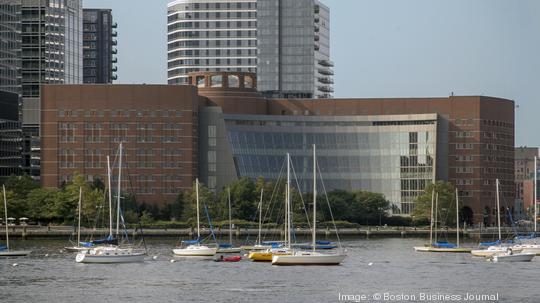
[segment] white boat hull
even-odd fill
[[[91,249],[87,251],[79,252],[76,256],[76,263],[127,263],[143,262],[144,260],[145,254],[141,252],[135,252],[131,249],[123,249],[115,247],[103,247]]]
[[[218,250],[217,248],[217,253],[240,253],[242,249],[240,248],[219,248]]]
[[[496,263],[505,262],[530,262],[537,255],[534,253],[519,253],[517,254],[506,254],[498,255],[496,254],[491,257],[491,260]]]
[[[4,251],[0,251],[0,257],[10,257],[25,256],[29,255],[33,251],[17,251],[9,250],[11,251],[6,250]]]
[[[214,256],[217,252],[217,248],[211,248],[206,246],[192,245],[185,248],[183,248],[173,249],[173,253],[178,256]]]
[[[274,255],[272,258],[272,265],[338,265],[343,262],[347,255],[341,254],[325,254],[314,252],[297,252],[291,255]]]

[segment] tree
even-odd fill
[[[451,183],[443,181],[436,181],[438,182],[429,184],[422,195],[417,197],[414,210],[413,210],[412,214],[415,224],[430,224],[431,216],[432,193],[435,189],[435,195],[438,195],[437,220],[442,225],[455,225],[455,188]],[[435,208],[433,214],[435,217]],[[435,201],[433,206],[435,207]]]
[[[342,190],[335,190],[328,193],[328,201],[330,205],[333,216],[335,220],[350,220],[352,216],[351,215],[351,207],[353,203],[354,198],[354,194],[350,192]],[[324,215],[324,219],[331,220],[330,210],[327,205],[326,201],[319,196],[318,199],[318,207]]]
[[[29,193],[27,197],[28,211],[27,216],[40,223],[42,222],[47,223],[60,219],[55,211],[55,205],[57,205],[56,201],[58,197],[59,190],[55,188],[36,188]]]
[[[27,201],[27,195],[33,190],[39,188],[39,184],[29,176],[25,174],[26,175],[20,176],[15,176],[13,175],[8,178],[5,183],[8,208],[8,213],[10,217],[18,218],[23,217],[30,216],[26,213],[28,213],[29,209]],[[3,206],[0,212],[3,216],[4,213]]]

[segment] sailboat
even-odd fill
[[[143,262],[146,252],[136,250],[131,247],[123,248],[113,245],[109,245],[105,246],[99,246],[85,251],[79,252],[76,256],[76,263],[126,263]],[[117,211],[116,234],[116,239],[119,239],[119,231],[121,202],[122,158],[123,145],[120,142],[119,151],[118,189],[117,192]],[[108,157],[109,177],[109,198],[110,230],[109,238],[112,237],[112,197],[110,189],[110,163]]]
[[[501,253],[505,253],[509,247],[502,245],[502,241],[500,221],[500,208],[499,185],[499,181],[500,180],[496,179],[496,203],[497,211],[498,233],[498,239],[495,243],[497,245],[491,245],[486,249],[482,249],[472,250],[471,253],[473,256],[486,257],[490,257],[496,254]]]
[[[6,190],[4,184],[3,186],[4,210],[5,220],[5,228],[6,242],[6,246],[0,246],[0,257],[9,257],[26,256],[28,255],[32,252],[28,250],[19,250],[21,251],[10,250],[9,239],[8,217],[7,212],[7,205]]]
[[[291,227],[292,220],[290,212],[291,209],[290,204],[290,154],[287,153],[286,157],[287,165],[287,179],[286,188],[285,211],[285,233],[284,242],[278,242],[270,243],[271,247],[263,250],[253,250],[248,254],[248,258],[256,262],[271,262],[274,255],[287,255],[291,254]],[[259,231],[259,245],[260,243],[260,233]]]
[[[199,181],[200,180],[196,179],[196,195],[197,229],[197,239],[193,240],[183,241],[181,243],[187,245],[187,247],[173,249],[173,253],[178,256],[213,256],[217,253],[217,248],[213,247],[209,247],[201,244],[200,226],[199,203]]]
[[[232,230],[231,199],[230,188],[228,188],[228,201],[229,221],[229,243],[220,243],[218,246],[217,253],[239,253],[241,252],[241,248],[237,247],[233,247],[232,234]]]
[[[435,189],[433,190],[432,195],[432,203],[431,218],[432,224],[430,224],[430,244],[425,246],[414,247],[415,251],[420,252],[433,252],[456,253],[467,253],[471,252],[471,248],[464,248],[460,247],[459,210],[459,193],[457,187],[455,191],[456,203],[456,244],[440,241],[435,240],[435,242],[432,241],[433,235],[433,225],[435,225],[435,237],[437,237],[437,215],[435,217],[435,220],[433,220],[433,194],[435,193]],[[437,214],[438,204],[438,192],[435,199],[435,213]]]
[[[264,187],[261,191],[260,200],[258,206],[259,217],[258,232],[258,236],[256,242],[256,244],[252,246],[247,246],[243,247],[244,249],[252,251],[258,251],[271,249],[274,242],[264,242],[263,244],[261,232],[262,232],[262,203],[264,191]]]
[[[69,252],[74,252],[85,251],[91,248],[93,246],[90,242],[90,245],[83,245],[83,242],[80,241],[81,218],[82,195],[82,187],[81,187],[79,192],[78,211],[78,217],[77,238],[77,245],[75,246],[65,247],[64,249]]]
[[[316,235],[316,211],[317,209],[316,205],[317,197],[317,171],[316,150],[316,146],[313,145],[313,213],[312,236],[312,251],[296,250],[291,254],[287,255],[274,255],[272,258],[272,265],[338,265],[346,259],[346,254],[340,253],[335,254],[321,253],[316,251],[317,244]],[[288,224],[289,234],[292,227]]]

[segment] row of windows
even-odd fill
[[[473,156],[471,155],[456,155],[455,158],[456,161],[473,161]]]
[[[177,136],[158,136],[160,137],[152,136],[132,136],[134,137],[120,136],[110,137],[102,136],[98,134],[84,136],[84,143],[106,143],[106,138],[110,138],[110,142],[120,142],[127,143],[131,142],[142,143],[155,143],[159,142],[164,143],[182,143],[183,139]],[[77,136],[65,135],[60,135],[59,139],[61,143],[78,143],[81,137]]]
[[[57,111],[57,117],[97,117],[104,118],[107,114],[111,117],[123,117],[128,118],[131,116],[140,118],[145,117],[149,117],[153,118],[158,117],[183,117],[185,113],[181,110],[130,110],[126,109],[106,110],[99,110],[95,109],[87,110],[79,110],[61,109]]]
[[[255,30],[257,27],[257,21],[243,21],[239,20],[235,21],[231,21],[231,19],[251,19],[250,17],[244,16],[235,16],[232,18],[228,16],[229,21],[222,20],[211,21],[201,20],[193,20],[193,22],[178,22],[168,25],[168,33],[172,32],[176,30],[189,29],[205,29],[210,31],[223,28],[231,30],[242,29],[251,29]],[[207,20],[212,19],[220,19],[218,18],[210,18],[206,17]],[[198,19],[198,17],[194,18]]]
[[[220,58],[222,59],[206,59],[202,58],[198,59],[187,59],[175,60],[168,63],[168,68],[171,69],[176,67],[189,66],[194,66],[198,65],[202,67],[207,66],[214,66],[223,64],[230,65],[234,64],[239,65],[245,65],[252,66],[256,65],[257,60],[254,58],[241,58],[233,59],[225,57]],[[182,69],[174,69],[176,70],[169,71],[169,75],[173,75],[178,74],[178,70]]]
[[[59,162],[59,167],[63,169],[82,168],[90,169],[91,168],[105,168],[106,164],[105,160],[101,161],[96,160],[92,159],[87,159],[83,162],[76,162],[72,159],[69,159],[73,156],[61,156]],[[176,162],[157,162],[137,161],[126,166],[130,167],[134,167],[138,169],[155,169],[159,168],[166,169],[176,169],[182,171],[183,167],[182,163]]]
[[[469,138],[473,137],[473,133],[469,131],[465,131],[467,132],[456,132],[456,138]]]

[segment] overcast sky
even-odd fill
[[[331,40],[332,58],[335,63],[335,97],[413,97],[446,96],[453,92],[457,95],[489,95],[515,100],[518,106],[516,113],[517,128],[516,145],[540,146],[540,135],[536,135],[540,110],[540,0],[323,0],[331,9]],[[113,8],[114,17],[119,25],[118,83],[166,83],[166,7],[169,0],[83,0],[85,7]]]

